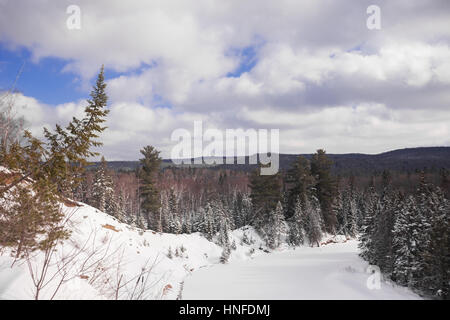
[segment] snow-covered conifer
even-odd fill
[[[302,228],[302,224],[304,216],[304,215],[301,202],[300,197],[298,196],[295,203],[294,212],[290,225],[289,234],[289,239],[290,243],[294,246],[298,246],[304,243],[304,231]]]

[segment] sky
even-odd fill
[[[193,131],[194,121],[202,120],[204,128],[229,129],[280,129],[280,153],[311,153],[322,147],[330,153],[377,153],[400,148],[426,146],[450,146],[450,2],[446,0],[347,1],[325,0],[263,0],[229,1],[209,0],[90,1],[0,0],[0,90],[8,90],[21,72],[15,87],[17,113],[24,116],[32,133],[39,136],[44,126],[51,128],[57,123],[67,124],[73,116],[81,117],[93,83],[101,65],[105,66],[109,103],[108,128],[101,137],[105,145],[99,150],[108,160],[135,160],[140,157],[139,150],[146,145],[156,146],[166,158],[176,142],[170,140],[174,129],[183,128]],[[372,4],[380,8],[380,29],[369,29],[367,8]],[[72,4],[80,8],[80,29],[68,29],[67,22],[73,13],[66,10]]]

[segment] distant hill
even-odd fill
[[[356,153],[342,154],[328,154],[329,158],[333,161],[333,172],[336,174],[347,174],[352,173],[362,175],[380,172],[386,169],[404,172],[424,169],[434,171],[443,168],[450,169],[450,147],[421,147],[417,148],[412,148],[400,149],[373,155]],[[213,165],[174,165],[170,159],[163,160],[162,167],[210,167],[216,169],[223,168],[247,171],[253,170],[257,165],[248,165],[248,156],[244,165],[231,164]],[[115,170],[135,170],[139,164],[139,161],[109,161],[108,166]],[[298,156],[294,154],[280,154],[280,168],[284,170],[289,168]],[[311,159],[312,154],[301,154],[308,159]],[[96,167],[99,163],[95,163],[90,167]]]

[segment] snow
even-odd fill
[[[383,281],[380,290],[369,290],[366,284],[369,275],[366,271],[368,265],[358,256],[357,242],[353,240],[342,243],[329,243],[318,248],[305,246],[294,250],[284,244],[274,252],[268,253],[262,240],[253,228],[246,227],[230,232],[230,243],[235,241],[236,249],[231,251],[229,263],[225,265],[218,263],[223,249],[198,233],[176,235],[146,231],[121,223],[111,216],[85,204],[79,203],[75,207],[69,203],[61,207],[68,221],[66,226],[71,232],[70,238],[57,247],[45,279],[48,283],[40,292],[39,299],[251,299],[416,299],[421,298],[405,289]],[[14,261],[8,248],[0,248],[0,299],[32,299],[36,297],[31,274],[38,274],[43,265],[44,256],[43,252],[36,252],[28,265],[25,260]],[[167,258],[170,246],[173,258]],[[346,241],[346,238],[333,238],[338,241]],[[174,255],[177,248],[180,254],[179,258]],[[244,233],[249,242],[243,243]],[[6,169],[0,167],[0,171],[8,173]]]
[[[70,239],[57,248],[48,273],[47,280],[53,278],[40,294],[40,299],[64,299],[176,299],[181,291],[181,284],[186,276],[203,267],[218,263],[223,249],[198,233],[178,235],[159,233],[149,230],[145,231],[119,222],[113,217],[85,204],[78,203],[79,207],[61,206],[68,219],[67,228],[72,231]],[[18,261],[12,266],[13,261],[7,248],[0,249],[0,299],[33,299],[35,293],[29,267],[25,261]],[[252,246],[256,252],[255,255],[262,251],[257,249],[261,246],[262,241],[252,228],[246,228],[246,234],[256,242],[252,245],[240,244],[244,230],[236,230],[231,233],[230,241],[236,240],[237,248],[232,253],[229,261],[249,259]],[[36,273],[42,268],[44,256],[42,252],[37,252],[31,259],[32,270]],[[67,261],[73,259],[61,270],[62,261]],[[171,247],[173,259],[166,257]],[[58,283],[64,276],[63,283],[57,291]],[[181,257],[174,256],[177,248]],[[181,253],[181,246],[186,250]]]
[[[373,275],[366,273],[368,264],[359,257],[356,240],[350,240],[344,243],[333,243],[319,247],[302,247],[258,256],[250,261],[239,261],[224,265],[217,265],[197,271],[187,278],[184,283],[183,298],[196,300],[221,299],[262,299],[405,299],[419,299],[421,298],[405,288],[397,286],[388,281],[381,281],[381,289],[368,289],[367,280]]]

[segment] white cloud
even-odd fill
[[[285,0],[223,1],[198,0],[186,1],[165,0],[153,1],[78,1],[82,14],[82,30],[70,31],[65,26],[67,2],[5,0],[0,3],[0,42],[8,44],[11,48],[24,46],[31,50],[35,61],[48,56],[67,59],[65,69],[83,78],[84,89],[101,64],[124,75],[107,80],[111,111],[103,150],[107,156],[117,159],[136,159],[140,147],[147,144],[157,145],[168,154],[170,133],[178,127],[191,128],[193,119],[205,119],[207,125],[225,128],[264,126],[281,128],[282,152],[308,152],[320,147],[326,147],[334,152],[375,152],[397,147],[419,145],[448,144],[450,90],[450,13],[447,1],[436,0],[431,4],[411,0],[380,1],[382,28],[378,32],[366,29],[366,9],[370,2],[302,1]],[[80,115],[84,101],[49,107],[29,97],[21,96],[28,106],[25,112],[35,131],[40,125],[69,121],[72,115]],[[255,66],[237,77],[226,77],[228,73],[236,71],[242,57],[241,48],[255,47]]]

